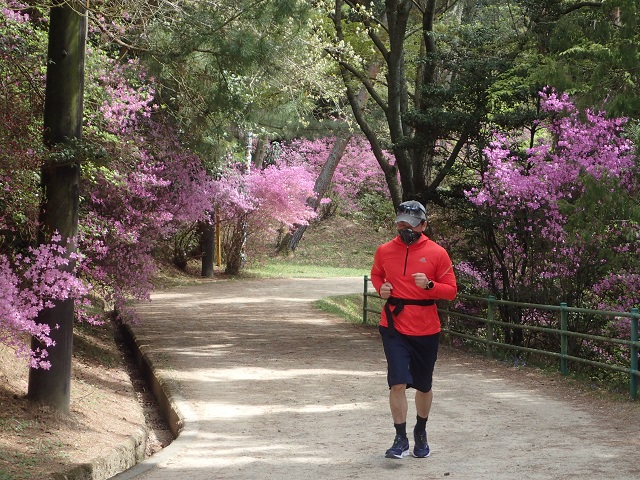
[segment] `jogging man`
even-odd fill
[[[435,300],[440,299],[453,300],[457,293],[457,285],[450,258],[445,249],[423,234],[427,224],[425,207],[417,201],[400,203],[395,220],[398,230],[398,236],[377,248],[371,273],[372,284],[381,297],[387,301],[383,310],[379,327],[387,363],[387,377],[389,388],[389,402],[395,430],[395,436],[392,447],[386,451],[386,458],[402,458],[409,454],[410,447],[406,429],[408,406],[406,389],[414,387],[417,419],[413,432],[414,441],[413,456],[420,458],[429,457],[430,451],[427,440],[426,425],[432,402],[432,376],[439,346],[440,321]]]

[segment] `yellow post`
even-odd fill
[[[216,264],[219,268],[221,265],[221,246],[220,223],[220,219],[219,210],[220,209],[216,208],[215,221],[216,219]]]

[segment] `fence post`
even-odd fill
[[[634,307],[631,311],[632,315],[631,320],[631,342],[633,342],[630,346],[630,395],[633,400],[637,399],[638,379],[636,373],[638,370],[638,349],[637,345],[638,339],[638,309]]]
[[[566,311],[567,305],[564,301],[560,304],[561,310],[561,355],[560,370],[563,375],[568,375],[569,372],[567,363],[568,345],[568,337],[566,334],[568,326],[568,312]]]
[[[488,304],[487,319],[487,340],[492,343],[494,339],[493,325],[494,317],[494,304],[495,296],[488,296],[487,299]],[[493,347],[491,343],[487,343],[487,356],[492,358],[493,354]]]
[[[363,310],[363,314],[362,316],[363,320],[363,324],[367,324],[367,320],[368,297],[367,292],[368,294],[368,283],[369,279],[367,275],[365,275],[364,277]]]

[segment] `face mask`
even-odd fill
[[[401,239],[406,245],[410,245],[416,242],[420,237],[422,235],[421,232],[416,232],[409,228],[399,230],[399,235]]]

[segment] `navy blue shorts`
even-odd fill
[[[380,326],[379,330],[381,335],[388,368],[387,377],[389,387],[400,384],[407,384],[407,388],[412,387],[421,392],[429,392],[432,387],[432,379],[439,346],[440,333],[424,336],[409,336],[398,333],[391,336],[387,327]]]

